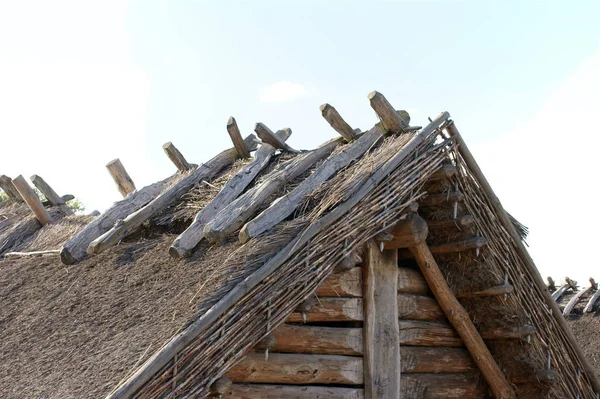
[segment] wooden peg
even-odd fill
[[[334,107],[326,103],[320,106],[321,113],[324,118],[331,126],[335,130],[343,137],[349,142],[353,140],[357,137],[356,133],[351,127],[340,115]]]
[[[136,190],[135,184],[125,169],[119,158],[117,158],[109,162],[106,166],[111,176],[115,182],[120,193],[124,197]]]
[[[163,145],[163,149],[169,158],[177,168],[182,173],[192,169],[192,165],[187,162],[187,161],[178,149],[174,146],[172,142],[169,141]]]
[[[235,148],[238,153],[239,157],[244,158],[250,158],[250,153],[242,137],[239,129],[235,119],[232,115],[227,122],[227,130],[233,143]]]
[[[385,97],[380,93],[376,91],[372,91],[368,96],[371,106],[375,111],[383,123],[386,130],[393,133],[405,131],[409,127],[408,123],[399,112],[395,110]]]

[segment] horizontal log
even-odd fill
[[[438,245],[429,247],[432,254],[442,254],[459,252],[464,251],[481,248],[487,244],[487,239],[483,237],[472,237],[470,238],[445,244]]]
[[[257,135],[263,142],[268,144],[278,149],[292,153],[300,153],[300,151],[296,150],[291,147],[283,140],[282,140],[264,124],[259,122],[255,126],[255,131]]]
[[[396,111],[384,96],[380,93],[376,91],[372,91],[368,96],[371,106],[381,120],[386,130],[387,131],[395,133],[405,131],[409,126],[409,121],[405,120],[398,111]]]
[[[359,251],[354,251],[349,255],[345,256],[341,261],[334,266],[333,273],[339,273],[350,270],[363,262],[362,255]]]
[[[457,191],[450,191],[446,193],[436,194],[430,194],[423,198],[419,200],[420,206],[438,206],[446,204],[451,204],[455,202],[461,202],[464,200],[464,196],[461,192]]]
[[[401,373],[466,373],[477,369],[477,368],[471,356],[467,350],[463,348],[441,347],[426,347],[400,346],[401,358]]]
[[[23,202],[23,200],[17,190],[12,183],[12,179],[9,177],[5,175],[0,175],[0,189],[2,189],[11,200],[18,202]]]
[[[443,374],[413,373],[411,374],[403,374],[401,378],[402,394],[402,398],[437,399],[479,399],[488,397],[488,389],[479,375],[471,373],[467,374]]]
[[[300,353],[342,355],[351,355],[353,356],[362,355],[363,351],[363,332],[362,328],[345,328],[282,324],[272,332],[276,342],[270,349],[271,352]]]
[[[485,289],[477,291],[463,291],[455,295],[459,298],[486,297],[493,296],[498,296],[508,294],[514,291],[514,287],[508,283],[504,283],[499,285]]]
[[[177,167],[178,171],[182,173],[192,169],[193,167],[185,158],[179,150],[175,147],[173,143],[169,141],[163,145],[163,149],[171,161]]]
[[[507,373],[507,379],[512,383],[517,384],[540,383],[551,383],[557,380],[559,376],[558,371],[551,369],[541,370],[531,373],[523,374],[523,372],[519,370],[513,370]]]
[[[449,163],[445,163],[440,168],[429,177],[428,181],[435,181],[446,180],[456,175],[457,173],[457,168],[456,166]]]
[[[418,215],[412,214],[386,230],[393,236],[392,240],[384,242],[384,249],[391,249],[408,248],[416,245],[422,242],[427,238],[428,232],[428,226],[425,220]]]
[[[331,387],[327,386],[305,386],[283,385],[238,384],[233,384],[231,391],[223,399],[364,399],[364,392],[362,388]]]
[[[227,129],[228,133],[237,152],[239,157],[246,159],[251,157],[249,149],[243,139],[235,119],[232,115],[228,120],[227,125]]]
[[[349,142],[357,138],[357,134],[350,126],[340,115],[334,107],[326,103],[320,106],[321,113],[324,118],[336,132],[338,132],[345,140]]]
[[[227,372],[226,376],[234,382],[278,384],[314,384],[345,385],[361,385],[363,381],[363,361],[361,357],[336,355],[300,354],[271,353],[267,362],[262,353],[250,353],[239,363]]]
[[[474,217],[471,215],[463,215],[456,218],[457,219],[439,220],[428,220],[427,223],[430,231],[436,230],[440,230],[452,228],[457,228],[461,230],[468,227],[473,225],[475,221]]]
[[[232,381],[228,378],[226,377],[222,377],[218,379],[212,384],[211,385],[209,389],[210,389],[211,394],[216,395],[223,395],[227,394],[227,392],[231,390],[232,385]]]
[[[400,336],[400,344],[408,346],[425,346],[448,347],[459,347],[463,346],[462,341],[454,329],[449,323],[441,321],[427,321],[405,320],[400,320],[399,324]]]
[[[420,271],[413,269],[402,267],[399,268],[398,283],[398,293],[426,294],[430,291],[426,281]]]
[[[491,340],[508,339],[521,339],[533,334],[536,333],[536,328],[530,324],[526,326],[512,327],[502,327],[496,328],[480,331],[480,334],[483,339]]]
[[[407,294],[398,294],[398,311],[399,319],[416,320],[441,320],[446,318],[435,298],[423,295]]]

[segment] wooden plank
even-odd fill
[[[327,386],[305,386],[283,385],[238,384],[233,384],[231,391],[223,399],[364,399],[364,392],[362,388],[331,387]]]
[[[181,234],[175,239],[169,250],[169,254],[175,258],[180,258],[189,255],[192,251],[204,237],[204,229],[209,221],[213,218],[224,208],[235,200],[250,184],[256,177],[269,163],[276,150],[274,147],[268,144],[263,144],[255,153],[254,160],[243,167],[236,175],[231,178],[216,196],[212,199],[210,203],[201,209],[197,214],[192,224]],[[278,137],[284,141],[288,139],[291,134],[291,129],[285,129],[277,132]]]
[[[401,370],[402,373],[463,373],[470,372],[477,369],[475,364],[471,356],[467,350],[463,348],[441,347],[424,347],[400,346]]]
[[[430,247],[431,254],[442,254],[453,253],[476,249],[482,248],[483,246],[487,245],[487,239],[484,237],[472,237],[466,239]]]
[[[178,171],[182,173],[192,169],[192,164],[188,163],[184,156],[181,153],[174,145],[171,140],[163,145],[163,149],[169,158],[171,160],[178,170]]]
[[[450,289],[426,243],[422,243],[410,249],[416,259],[421,271],[438,302],[448,319],[462,339],[478,366],[493,392],[497,398],[516,398],[514,391],[493,358],[466,311],[458,301]]]
[[[395,133],[405,131],[409,126],[409,122],[404,119],[399,112],[395,110],[385,97],[380,93],[376,91],[372,91],[368,96],[371,106],[375,111],[381,120],[386,130],[387,131]]]
[[[267,362],[263,353],[250,353],[239,363],[227,372],[226,376],[235,383],[297,384],[362,385],[363,381],[363,359],[359,357],[335,355],[271,353]]]
[[[263,142],[268,144],[278,149],[292,153],[300,154],[300,151],[294,149],[288,145],[282,140],[278,138],[276,134],[271,131],[267,126],[260,122],[255,125],[255,131],[257,135]]]
[[[106,168],[117,186],[118,191],[120,192],[123,197],[125,197],[136,190],[135,184],[129,175],[121,162],[119,158],[113,160],[106,164]]]
[[[393,237],[393,240],[384,242],[384,249],[388,250],[395,249],[412,247],[425,240],[428,234],[428,227],[426,221],[417,214],[411,214],[387,230]]]
[[[37,175],[33,175],[30,179],[32,182],[34,184],[53,206],[57,206],[65,215],[71,215],[74,213],[66,204],[62,197],[57,194],[47,182],[41,177]]]
[[[400,332],[399,336],[401,345],[414,346],[456,347],[463,347],[463,342],[454,329],[450,324],[444,321],[426,321],[404,320],[400,320],[399,324]]]
[[[401,379],[402,389],[402,397],[408,398],[429,399],[479,399],[488,397],[488,390],[486,386],[480,382],[477,374],[443,374],[414,373],[410,374],[403,374]]]
[[[23,202],[23,200],[21,196],[12,183],[12,179],[9,177],[5,175],[0,175],[0,188],[6,193],[9,198],[10,199],[17,202]]]
[[[52,222],[52,218],[48,212],[44,207],[39,197],[29,185],[22,175],[20,175],[11,181],[22,198],[34,214],[42,226]]]
[[[337,132],[348,142],[352,141],[357,138],[357,134],[352,128],[340,115],[336,109],[332,106],[326,103],[320,106],[321,113],[324,118],[336,132]]]
[[[237,152],[239,157],[247,159],[251,157],[250,152],[243,139],[234,117],[232,115],[228,120],[227,125],[227,129],[228,133]]]
[[[143,223],[174,203],[178,200],[186,193],[202,180],[210,180],[226,167],[232,164],[238,158],[237,151],[233,148],[222,152],[204,164],[200,165],[143,207],[126,217],[121,224],[117,225],[107,232],[90,243],[88,249],[88,253],[93,254],[98,254],[113,246],[140,227]],[[249,146],[254,140],[254,136],[250,135],[245,139]]]
[[[398,321],[399,311],[397,296],[398,264],[397,251],[381,251],[375,241],[370,241],[366,247],[365,264],[363,268],[363,275],[364,287],[363,291],[364,335],[364,385],[366,397],[374,399],[393,398],[400,398],[400,377],[399,372],[393,370],[400,370],[399,325]]]
[[[305,353],[341,355],[350,355],[355,356],[363,354],[363,333],[362,328],[345,328],[298,325],[283,324],[275,329],[272,333],[275,339],[276,343],[270,347],[270,352]]]
[[[359,158],[367,151],[382,137],[385,132],[378,127],[374,127],[339,153],[327,159],[324,163],[293,190],[272,203],[270,206],[245,225],[241,230],[239,234],[240,241],[244,243],[270,229],[292,214],[302,202],[304,198],[320,186],[339,171],[355,160]]]
[[[475,221],[473,215],[463,215],[456,218],[457,219],[439,220],[427,220],[427,223],[430,230],[436,230],[449,229],[449,228],[461,230],[468,227],[473,225]]]
[[[462,202],[464,199],[464,194],[459,191],[450,191],[446,193],[436,194],[430,194],[423,198],[419,200],[420,206],[440,206],[446,204],[451,204],[457,202]]]

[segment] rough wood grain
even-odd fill
[[[400,346],[401,368],[401,373],[466,373],[477,369],[469,352],[463,348],[439,347],[424,347]]]
[[[393,398],[400,398],[400,373],[393,370],[400,370],[400,352],[397,291],[398,267],[397,251],[381,251],[375,241],[370,241],[366,247],[365,265],[363,267],[363,286],[364,340],[364,385],[366,397],[374,399]]]
[[[468,298],[481,297],[498,296],[508,294],[514,291],[514,287],[507,282],[496,286],[481,290],[477,291],[463,291],[457,294],[457,298]]]
[[[456,219],[442,220],[427,220],[428,226],[430,230],[438,230],[449,229],[449,228],[461,230],[468,227],[473,225],[475,221],[473,215],[460,215]]]
[[[430,249],[431,253],[436,254],[442,254],[459,252],[464,251],[481,248],[487,244],[487,239],[483,237],[472,237],[466,239],[439,245],[433,246]]]
[[[380,128],[376,126],[368,132],[364,134],[357,140],[349,145],[342,151],[326,160],[322,165],[294,189],[274,202],[266,209],[245,225],[240,231],[239,236],[240,241],[244,243],[270,229],[292,214],[301,203],[305,197],[311,193],[339,171],[355,160],[359,158],[367,151],[382,137],[385,132]]]
[[[463,346],[463,342],[454,329],[447,321],[426,321],[404,320],[400,320],[399,324],[400,332],[400,344],[410,346],[424,346],[447,347],[458,347]]]
[[[454,165],[449,163],[445,163],[435,172],[429,177],[428,181],[430,182],[435,181],[446,180],[451,178],[457,174],[457,167]]]
[[[113,160],[106,164],[106,168],[117,186],[118,191],[120,192],[123,197],[125,197],[136,190],[136,186],[124,167],[119,158]]]
[[[23,202],[23,200],[19,193],[16,189],[12,183],[12,179],[9,177],[5,175],[0,175],[0,188],[6,193],[9,198],[10,199],[17,202]]]
[[[412,373],[410,374],[403,374],[401,381],[403,398],[428,399],[479,399],[489,397],[487,387],[481,383],[478,375],[473,373],[467,374],[446,374]]]
[[[30,179],[32,182],[34,184],[53,206],[57,206],[65,215],[72,215],[73,211],[66,205],[62,197],[57,194],[47,182],[41,177],[37,175],[33,175]]]
[[[536,333],[536,328],[530,324],[525,326],[511,327],[502,327],[485,330],[480,332],[481,338],[488,340],[515,339],[521,339],[525,338],[530,335]]]
[[[283,385],[238,384],[233,384],[231,391],[223,399],[365,399],[363,389],[359,388],[331,387],[327,386],[305,386]]]
[[[428,227],[426,221],[416,214],[411,214],[387,230],[393,237],[393,240],[384,242],[384,249],[388,250],[395,249],[412,247],[425,240],[428,234]]]
[[[362,328],[346,328],[283,324],[275,329],[272,333],[276,341],[275,345],[270,348],[270,352],[303,353],[308,353],[357,356],[363,354],[363,333]]]
[[[22,175],[20,175],[14,179],[13,179],[12,183],[22,198],[34,214],[42,226],[52,222],[52,217],[44,207],[40,199],[34,191],[29,185]]]
[[[227,129],[228,133],[237,152],[240,158],[244,158],[246,159],[251,157],[250,152],[246,146],[236,122],[235,118],[232,115],[228,120],[227,125]]]
[[[189,255],[204,237],[204,229],[209,221],[213,218],[224,208],[235,200],[250,184],[256,177],[269,163],[276,150],[274,147],[268,144],[262,144],[255,153],[254,160],[243,167],[236,175],[232,177],[211,202],[198,212],[192,224],[181,234],[175,239],[169,250],[169,254],[175,258],[179,258]],[[285,129],[277,132],[278,137],[284,141],[288,139],[292,133],[290,129]]]
[[[324,118],[336,132],[338,132],[345,140],[349,142],[357,138],[357,134],[352,128],[340,115],[336,109],[332,106],[326,103],[320,106],[321,113]]]
[[[292,153],[300,153],[300,151],[294,149],[288,145],[283,141],[276,136],[267,126],[260,122],[255,125],[255,131],[258,137],[265,143],[269,144],[277,149],[278,149]]]
[[[371,106],[375,111],[381,120],[386,130],[395,133],[405,131],[409,126],[409,122],[404,119],[399,112],[395,110],[385,97],[380,93],[376,91],[372,91],[368,96]]]
[[[98,254],[115,245],[121,240],[132,233],[146,221],[181,198],[186,193],[202,180],[210,180],[226,167],[230,165],[237,159],[238,155],[234,147],[222,152],[204,164],[191,171],[175,184],[167,189],[146,205],[128,216],[121,223],[91,242],[88,248],[88,253],[93,254]],[[251,146],[254,141],[254,135],[249,135],[245,140],[248,146]]]
[[[464,194],[458,191],[450,191],[446,193],[436,194],[430,194],[423,198],[419,200],[420,206],[438,206],[446,204],[451,204],[455,202],[462,202],[464,199]]]
[[[192,169],[192,165],[188,162],[178,149],[175,147],[173,143],[169,141],[163,145],[163,149],[169,158],[177,168],[179,172],[185,172]]]
[[[443,311],[463,341],[493,392],[497,398],[516,398],[515,393],[498,366],[472,322],[469,315],[455,297],[450,289],[426,243],[422,243],[410,249],[415,257],[423,275],[426,280]]]

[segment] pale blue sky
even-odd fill
[[[78,1],[36,2],[0,0],[0,173],[13,176],[40,174],[60,192],[77,194],[91,209],[108,207],[119,196],[103,164],[119,156],[139,187],[175,172],[160,146],[172,140],[190,162],[201,163],[231,144],[224,126],[230,114],[236,117],[243,134],[249,134],[258,120],[273,128],[292,127],[291,146],[310,149],[336,134],[321,117],[318,106],[326,101],[335,106],[352,126],[367,129],[377,120],[366,99],[372,89],[382,91],[395,107],[410,110],[414,124],[426,124],[426,118],[448,109],[508,209],[532,229],[531,250],[541,269],[560,279],[564,269],[576,267],[581,279],[598,267],[585,263],[586,252],[576,262],[555,248],[561,243],[554,229],[564,231],[582,227],[558,222],[569,208],[573,219],[583,221],[589,219],[564,192],[565,185],[579,197],[582,187],[597,177],[581,171],[594,170],[596,155],[590,144],[599,134],[584,123],[594,118],[600,103],[600,30],[598,1],[549,2],[425,1],[356,2],[352,1],[234,1]],[[595,246],[596,233],[589,231],[587,245]],[[574,144],[568,137],[577,137],[589,145]]]

